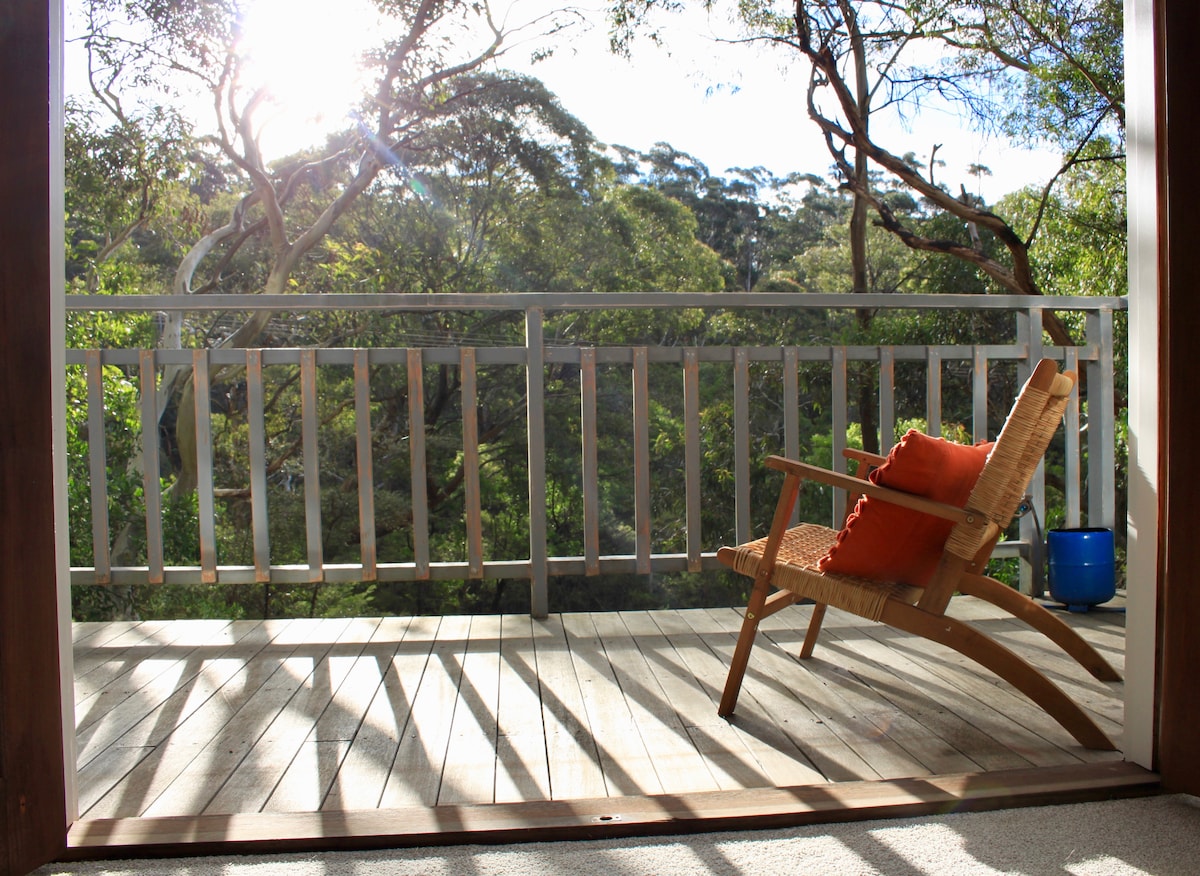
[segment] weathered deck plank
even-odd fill
[[[869,781],[881,778],[878,772],[857,754],[810,706],[792,693],[793,675],[791,666],[784,666],[781,675],[779,661],[756,661],[745,677],[737,709],[732,719],[733,724],[767,740],[774,735],[781,735],[789,741],[790,746],[807,758],[826,781]],[[703,643],[717,655],[720,670],[710,678],[718,693],[725,680],[725,672],[733,653],[737,629],[741,622],[740,614],[731,608],[714,612],[716,618],[728,620],[720,626],[726,631],[723,635],[707,634]],[[767,731],[752,729],[756,726],[769,726]],[[770,652],[764,651],[754,656],[759,657]]]
[[[126,817],[143,814],[199,754],[232,723],[237,727],[236,718],[246,704],[251,701],[297,646],[295,642],[282,639],[282,635],[296,627],[295,621],[279,625],[279,635],[267,645],[254,639],[239,650],[235,645],[232,657],[207,662],[196,677],[197,685],[183,688],[184,699],[177,701],[175,696],[149,714],[119,740],[121,744],[154,745],[154,751],[139,763],[85,814],[89,817]]]
[[[1102,760],[1119,755],[1109,752],[1092,752],[1080,747],[1062,727],[1041,709],[1002,681],[955,652],[929,641],[879,625],[866,632],[898,653],[910,657],[944,680],[957,696],[946,702],[987,733],[1009,722],[1025,740],[1017,750],[1044,761],[1043,765]],[[1113,726],[1104,727],[1103,718],[1097,722],[1110,734],[1117,731]],[[1077,669],[1080,679],[1087,674],[1081,669]]]
[[[122,654],[111,662],[120,670],[110,682],[93,692],[89,681],[95,677],[98,669],[88,673],[83,683],[76,686],[76,722],[81,764],[86,763],[90,752],[102,750],[144,718],[147,713],[191,683],[200,672],[211,647],[231,645],[252,634],[262,621],[240,621],[203,631],[191,647],[181,646],[166,654],[162,648],[150,648],[136,655]]]
[[[533,621],[528,615],[506,615],[501,618],[501,630],[496,752],[495,802],[502,803],[551,799],[551,786],[545,726],[542,714],[542,697],[538,672]]]
[[[868,635],[838,635],[838,631],[830,630],[823,639],[822,647],[836,655],[834,659],[905,713],[930,730],[984,771],[1027,768],[1032,765],[1029,760],[1005,746],[996,744],[996,736],[977,727],[959,715],[938,698],[939,691],[947,697],[957,698],[958,692],[943,683],[938,677],[906,658],[898,658],[894,652]]]
[[[207,814],[226,814],[249,811],[261,811],[284,783],[288,774],[298,775],[301,770],[293,770],[304,746],[313,737],[316,728],[336,695],[342,694],[350,672],[366,645],[366,641],[382,624],[377,620],[364,630],[358,623],[346,626],[327,655],[302,682],[297,692],[253,745],[203,811]],[[395,650],[390,643],[385,648]]]
[[[463,662],[469,639],[471,617],[442,617],[434,644],[412,701],[410,716],[379,804],[383,808],[417,805],[432,806],[436,804],[442,778],[462,672]]]
[[[696,792],[720,789],[721,785],[710,769],[702,752],[696,747],[679,717],[674,703],[665,693],[657,675],[637,645],[619,614],[613,613],[594,613],[591,618],[631,715],[663,788],[681,792]]]
[[[462,673],[449,736],[445,765],[437,798],[439,804],[494,803],[496,780],[497,716],[499,705],[500,651],[502,618],[498,616],[477,616],[471,618],[468,647],[462,661]]]
[[[76,655],[75,667],[76,695],[81,704],[87,699],[80,694],[96,693],[121,674],[127,671],[130,664],[139,662],[134,655],[144,653],[143,646],[156,646],[160,650],[169,645],[187,629],[187,622],[147,621],[133,627],[115,638],[103,643],[103,647],[85,648],[79,642],[73,645]],[[122,648],[119,657],[113,651],[118,648]],[[133,656],[133,660],[121,659]]]
[[[341,636],[326,658],[324,671],[318,675],[318,694],[314,709],[315,721],[305,715],[298,730],[308,729],[301,746],[264,806],[265,810],[282,812],[313,811],[320,808],[360,725],[369,704],[381,682],[380,661],[386,662],[395,651],[397,642],[390,626],[380,633],[383,623],[356,618]]]
[[[690,611],[683,614],[688,632],[679,632],[678,617],[664,617],[662,613],[626,614],[625,619],[650,661],[657,666],[665,693],[680,713],[698,750],[704,755],[723,789],[728,785],[745,788],[806,784],[826,781],[792,741],[767,720],[729,722],[718,716],[719,682],[727,668],[704,643],[702,636],[726,632],[708,623],[706,612]],[[673,631],[669,638],[663,633],[663,627]],[[661,627],[655,621],[656,616],[664,622]]]
[[[304,710],[311,701],[319,704],[329,676],[328,660],[330,653],[341,645],[341,636],[352,622],[344,619],[339,623],[319,621],[293,624],[279,641],[280,647],[292,649],[244,700],[223,727],[176,773],[143,813],[148,816],[180,815],[204,809],[259,742],[267,738],[268,731],[287,715],[289,706],[300,697],[300,731],[306,730]],[[159,780],[171,774],[160,766]],[[298,634],[290,640],[287,633]]]
[[[389,662],[383,669],[383,681],[368,706],[361,725],[321,806],[327,810],[347,810],[370,809],[378,806],[411,715],[412,705],[436,639],[440,619],[431,617],[405,619],[404,628],[393,631],[398,643]]]
[[[561,618],[556,616],[532,622],[537,673],[541,694],[541,717],[544,728],[552,799],[559,800],[607,796],[605,780],[600,764],[600,757],[592,731]]]
[[[736,716],[728,722],[715,714],[741,611],[724,609],[529,616],[359,619],[213,623],[81,625],[73,631],[84,672],[79,680],[80,804],[85,819],[315,811],[581,800],[609,796],[692,794],[1104,762],[1120,754],[1085,751],[1030,701],[947,649],[831,610],[813,660],[796,660],[810,609],[795,606],[763,622]],[[1051,644],[978,600],[956,599],[953,610],[1036,662],[1119,739],[1122,686],[1095,681]],[[1066,617],[1120,669],[1123,664],[1123,616],[1114,611]]]
[[[654,767],[654,762],[638,730],[632,714],[616,680],[615,671],[608,659],[590,616],[585,614],[567,614],[562,616],[568,644],[592,736],[596,744],[609,796],[626,796],[662,793],[662,786]]]

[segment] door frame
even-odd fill
[[[0,204],[21,206],[0,212],[0,553],[0,842],[0,868],[20,874],[62,854],[74,809],[72,685],[65,531],[62,316],[61,68],[62,0],[8,0],[0,31],[0,87],[9,134],[0,140]],[[1171,255],[1191,252],[1200,233],[1200,178],[1191,167],[1198,119],[1189,89],[1200,73],[1200,56],[1187,42],[1200,27],[1200,8],[1180,0],[1126,0],[1128,92],[1130,96],[1131,358],[1138,393],[1131,398],[1131,597],[1127,721],[1129,758],[1160,771],[1165,789],[1200,794],[1200,753],[1192,743],[1192,728],[1200,722],[1200,699],[1192,699],[1193,680],[1200,675],[1200,638],[1189,629],[1200,617],[1200,587],[1191,585],[1200,567],[1200,542],[1190,530],[1200,519],[1195,502],[1191,445],[1200,431],[1200,409],[1192,393],[1194,332],[1200,317],[1200,261]]]
[[[73,721],[63,711],[68,678],[63,679],[62,658],[69,655],[69,603],[65,601],[65,519],[57,511],[65,502],[63,335],[62,103],[61,94],[62,0],[10,0],[0,17],[0,99],[7,130],[0,140],[0,374],[0,795],[0,868],[5,873],[26,873],[64,851],[74,795],[73,759],[63,741],[73,734]]]

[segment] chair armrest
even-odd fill
[[[771,456],[765,461],[768,466],[802,479],[808,479],[843,489],[855,494],[862,494],[917,511],[933,515],[956,523],[981,524],[987,522],[978,518],[974,512],[912,494],[880,486],[860,478],[777,456]]]
[[[841,452],[844,458],[864,463],[873,468],[877,468],[883,465],[886,461],[888,457],[853,448],[846,448]]]

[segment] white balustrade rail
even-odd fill
[[[780,371],[778,403],[784,422],[781,455],[800,456],[798,385],[801,368],[826,367],[831,391],[830,435],[839,468],[853,402],[848,397],[848,367],[862,361],[877,366],[879,435],[895,435],[898,362],[923,364],[927,430],[938,435],[943,419],[942,380],[948,363],[971,372],[973,439],[988,439],[988,374],[996,363],[1014,362],[1021,381],[1040,358],[1050,356],[1086,376],[1086,438],[1078,396],[1071,403],[1065,422],[1065,525],[1115,526],[1114,312],[1126,309],[1125,299],[980,296],[733,294],[624,296],[538,293],[481,295],[67,296],[69,312],[356,312],[514,311],[524,315],[525,344],[499,347],[456,347],[149,350],[117,349],[68,350],[68,365],[86,369],[93,565],[71,569],[73,585],[395,581],[504,578],[530,581],[532,614],[547,613],[549,580],[556,575],[635,574],[714,569],[717,544],[702,528],[700,366],[728,368],[733,410],[734,535],[740,542],[768,523],[769,509],[752,509],[750,485],[753,466],[750,403],[751,368],[766,363]],[[544,331],[545,315],[563,311],[614,311],[646,308],[762,309],[985,310],[1009,312],[1015,321],[1011,344],[852,346],[805,343],[784,346],[704,347],[547,345]],[[488,556],[485,551],[476,378],[483,368],[513,368],[524,380],[528,475],[528,556]],[[353,370],[360,560],[353,563],[329,563],[323,553],[319,462],[318,372],[333,367]],[[195,392],[199,564],[169,567],[164,561],[163,503],[159,465],[159,374],[170,365],[190,370]],[[403,560],[379,555],[376,532],[371,410],[371,368],[384,365],[403,366],[407,374],[413,556]],[[141,392],[141,430],[146,536],[145,566],[112,565],[103,380],[106,365],[137,375]],[[307,561],[298,565],[273,562],[269,535],[267,442],[263,418],[270,387],[263,370],[276,365],[297,370],[299,378]],[[246,459],[253,531],[253,564],[222,565],[217,546],[210,379],[215,368],[244,370],[249,445]],[[465,548],[460,557],[431,557],[423,376],[427,368],[460,368]],[[553,366],[578,368],[582,545],[579,556],[547,555],[546,372]],[[632,447],[634,551],[626,555],[601,555],[597,417],[597,373],[620,367],[632,382]],[[649,368],[664,365],[679,369],[685,437],[684,471],[679,481],[687,509],[685,552],[657,551],[652,536]],[[1045,520],[1045,481],[1040,470],[1030,488],[1034,515],[1021,519],[1019,536],[1002,543],[997,555],[1022,557],[1022,584],[1039,589],[1043,547],[1035,520]],[[1043,342],[1042,316],[1045,311],[1083,312],[1087,335],[1080,346],[1054,347]],[[844,498],[833,496],[830,519]]]

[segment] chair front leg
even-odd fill
[[[721,717],[729,717],[734,711],[759,622],[764,616],[764,611],[770,591],[778,551],[788,524],[788,520],[799,494],[800,477],[789,473],[785,478],[776,507],[770,532],[755,574],[754,582],[718,712]]]
[[[719,717],[729,717],[734,712],[760,620],[771,588],[765,577],[757,575],[752,589],[718,710]]]

